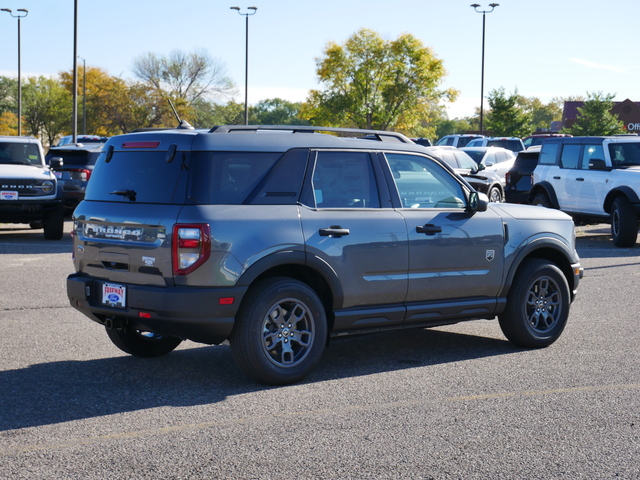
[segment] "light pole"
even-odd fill
[[[240,14],[245,17],[246,29],[246,33],[245,64],[245,107],[244,109],[245,125],[248,125],[248,31],[249,25],[248,20],[250,16],[255,14],[257,10],[257,7],[248,7],[246,13],[242,13],[240,10],[240,7],[235,6],[229,8],[235,10]]]
[[[77,57],[80,58],[83,62],[83,106],[82,129],[82,134],[86,136],[86,59],[85,59],[81,57]]]
[[[22,136],[22,116],[21,93],[21,19],[28,15],[28,9],[17,9],[17,12],[23,12],[21,13],[14,14],[11,9],[6,8],[2,8],[1,11],[5,11],[9,13],[12,17],[18,19],[18,136]]]
[[[478,10],[479,7],[482,7],[478,4],[469,5],[474,8],[477,13],[482,13],[483,17],[482,30],[482,53],[481,80],[481,89],[480,112],[480,134],[483,135],[483,112],[484,90],[484,68],[485,46],[485,15],[492,12],[499,4],[495,3],[490,3],[491,10]]]

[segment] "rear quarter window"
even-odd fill
[[[554,143],[546,142],[542,147],[539,157],[538,163],[541,165],[555,165],[557,161],[557,156],[559,148],[559,143]]]

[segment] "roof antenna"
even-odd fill
[[[175,128],[180,129],[189,129],[193,130],[195,128],[191,125],[185,120],[180,119],[180,118],[171,100],[172,99],[167,98],[167,100],[172,109],[175,116],[178,121],[178,126]]]

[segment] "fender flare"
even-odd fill
[[[628,186],[621,186],[613,189],[608,193],[605,199],[604,203],[603,208],[606,213],[610,213],[613,202],[618,196],[626,196],[632,204],[640,204],[640,199],[634,189]]]

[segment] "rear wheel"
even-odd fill
[[[614,200],[612,205],[610,217],[612,238],[614,244],[618,247],[631,247],[635,245],[637,239],[638,229],[638,219],[636,211],[630,201],[625,197],[619,197]]]
[[[568,283],[563,273],[557,266],[542,259],[528,259],[523,262],[518,271],[507,298],[507,306],[505,310],[499,317],[499,321],[502,331],[509,340],[517,345],[533,348],[545,347],[556,341],[561,334],[567,322],[570,306],[570,295]]]
[[[327,338],[327,324],[325,310],[316,293],[307,284],[288,278],[265,279],[253,287],[248,293],[236,318],[236,323],[231,339],[232,353],[237,363],[248,376],[260,382],[275,385],[281,385],[293,383],[302,379],[312,370],[321,357]]]
[[[549,199],[546,194],[541,193],[536,195],[535,196],[532,202],[532,205],[543,206],[541,207],[551,208],[551,203]]]
[[[489,201],[498,203],[503,201],[503,196],[501,191],[499,187],[494,186],[489,190],[488,195]]]
[[[126,353],[140,357],[154,357],[164,355],[174,350],[182,341],[180,338],[160,335],[152,332],[127,329],[122,329],[106,328],[107,333],[113,344]]]

